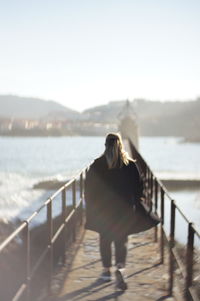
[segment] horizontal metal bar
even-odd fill
[[[63,222],[56,232],[52,238],[51,242],[52,242],[53,245],[57,239],[58,238],[60,234],[63,230],[65,226],[65,222],[64,224]]]
[[[198,297],[197,293],[193,287],[189,287],[190,295],[191,293],[192,299],[194,301],[199,301],[199,295]]]
[[[20,287],[12,300],[13,301],[18,301],[19,299],[19,297],[20,299],[22,295],[25,291],[27,287],[27,286],[24,282]]]
[[[175,205],[177,210],[188,224],[190,223],[189,219],[188,219],[178,206],[176,204],[175,202]]]
[[[66,224],[67,223],[68,223],[71,218],[74,214],[75,212],[75,208],[68,216],[65,220],[66,221],[62,224],[61,225],[53,237],[51,241],[52,244],[54,244],[57,239],[58,238],[60,234],[63,230]],[[32,279],[32,278],[43,261],[49,250],[49,245],[44,251],[39,258],[39,259],[33,268],[30,276],[30,279]],[[80,199],[76,207],[76,209],[79,207],[82,201],[82,199]]]
[[[81,198],[78,202],[78,203],[73,211],[69,214],[65,220],[58,229],[54,235],[52,239],[52,243],[53,245],[63,230],[67,222],[69,222],[69,221],[75,212],[76,208],[77,210],[80,205],[82,201],[82,200]]]
[[[181,273],[185,279],[186,276],[185,267],[181,260],[181,259],[176,249],[176,247],[175,247],[171,249],[174,257],[176,261],[177,265],[178,263],[178,268],[180,269]]]
[[[161,187],[159,188],[162,188],[165,193],[165,194],[169,199],[171,202],[172,198],[169,194],[168,190],[167,189],[161,181],[161,179],[160,181],[157,177],[156,180],[157,181],[159,186]]]
[[[37,215],[39,212],[39,210],[38,210],[34,212],[31,216],[26,219],[26,222],[29,223],[30,223],[32,219],[36,216],[37,216]],[[44,206],[43,205],[43,207],[44,207]]]
[[[73,184],[73,183],[76,179],[76,177],[73,177],[70,181],[65,184],[64,187],[67,188],[71,185]]]
[[[50,197],[45,201],[44,205],[46,206],[52,201],[51,197]]]
[[[65,224],[68,223],[71,218],[74,214],[75,213],[75,209],[72,209],[72,210],[65,220]]]
[[[51,200],[54,200],[56,197],[57,196],[65,189],[65,185],[64,185],[58,189],[52,196],[51,194]]]
[[[84,173],[88,167],[88,166],[83,169],[74,177],[61,187],[49,198],[25,221],[0,245],[0,253],[26,226],[28,224],[36,217],[41,210],[42,210],[64,190],[70,187],[80,176],[80,175]],[[54,243],[60,235],[64,229],[66,225],[70,220],[73,216],[78,208],[81,204],[83,200],[82,201],[82,197],[76,204],[75,208],[73,208],[69,214],[65,219],[49,242],[49,244],[54,244]],[[172,199],[162,181],[158,179],[154,175],[154,174],[150,168],[146,163],[140,154],[138,152],[138,158],[144,165],[145,163],[147,168],[150,175],[154,177],[159,187],[158,188],[162,189],[166,197],[171,201]],[[41,265],[49,251],[52,246],[48,245],[40,256],[33,268],[30,277],[32,279],[38,269]],[[173,255],[182,274],[184,278],[186,274],[185,271],[184,266],[174,246],[172,250]],[[12,301],[17,301],[27,287],[26,284],[23,283]],[[188,223],[190,222],[175,202],[175,206],[178,211],[186,222]],[[192,225],[194,231],[194,235],[195,233],[199,239],[200,237],[200,233],[196,227]],[[169,241],[167,237],[165,232],[164,235],[167,239],[168,243]]]
[[[173,209],[171,206],[171,222],[173,220],[173,224],[171,223],[171,230],[170,234],[171,242],[167,237],[168,245],[170,248],[170,270],[169,268],[170,278],[169,288],[171,295],[173,292],[173,283],[174,265],[171,261],[176,261],[176,265],[177,265],[180,271],[185,283],[185,296],[188,300],[187,296],[192,296],[192,300],[196,301],[199,300],[193,286],[193,272],[194,238],[195,233],[199,239],[200,238],[199,234],[199,230],[192,224],[179,207],[173,200],[169,194],[166,188],[161,181],[156,178],[156,185],[158,185],[161,192],[161,200],[160,198],[161,206],[161,214],[163,219],[162,209],[163,203],[163,195],[167,196],[167,197],[173,204]],[[177,250],[176,246],[173,247],[174,243],[175,221],[175,211],[179,213],[188,226],[188,233],[187,246],[186,244],[187,251],[186,255],[184,255],[182,259]],[[152,178],[153,173],[144,160],[135,148],[130,139],[129,141],[133,155],[135,153],[138,160],[143,169],[144,175],[146,180],[149,181],[149,178]],[[160,241],[161,239],[161,245],[164,246],[164,241],[161,236]],[[165,234],[165,230],[162,228]]]
[[[81,204],[83,201],[83,200],[84,199],[80,198],[76,205],[76,208],[78,208]]]
[[[30,280],[32,279],[38,269],[45,258],[49,250],[49,246],[47,247],[46,247],[42,254],[40,256],[36,263],[33,267],[30,275]]]
[[[73,184],[73,182],[79,178],[81,174],[82,173],[84,172],[86,168],[83,169],[76,175],[70,180],[65,184],[58,189],[51,197],[51,201],[52,200],[56,198],[55,197],[65,189],[69,187],[69,186]],[[50,200],[46,200],[49,202]]]
[[[200,233],[196,226],[197,225],[192,224],[192,226],[194,230],[194,235],[195,233],[200,240]]]
[[[171,201],[173,200],[169,194],[165,186],[161,183],[159,179],[156,178],[156,180],[160,186],[163,190],[165,194],[169,199]],[[179,207],[176,202],[175,200],[174,202],[175,206],[178,211],[187,223],[190,223],[189,219],[188,219]],[[196,227],[197,226],[193,225],[193,228],[196,235],[200,238],[200,233]]]
[[[44,204],[41,205],[30,217],[25,220],[29,223],[35,218],[33,217],[35,217],[39,214],[42,209],[46,207],[51,200],[51,197],[47,199]]]
[[[50,198],[52,197],[49,198],[35,211],[30,217],[25,220],[29,223],[33,220],[33,218],[39,214],[42,209],[46,207],[49,203],[49,201],[50,203],[52,199]]]
[[[15,237],[26,227],[27,223],[27,222],[24,221],[19,227],[4,240],[0,245],[0,254],[3,250]]]
[[[71,185],[72,185],[75,180],[79,177],[80,177],[81,173],[83,173],[86,169],[87,167],[83,169],[75,176],[65,184],[58,189],[52,196],[48,199],[47,200],[44,204],[46,205],[58,195],[65,189],[69,187]]]

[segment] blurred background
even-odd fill
[[[0,17],[0,37],[1,41],[0,70],[0,217],[3,223],[14,223],[29,216],[52,192],[48,185],[35,189],[38,183],[57,181],[66,181],[104,151],[104,135],[110,131],[118,131],[120,120],[120,113],[128,99],[137,122],[139,135],[139,150],[155,173],[162,179],[200,180],[200,55],[200,21],[199,17],[200,1],[171,1],[142,0],[137,2],[126,0],[79,1],[49,0],[39,1],[11,0],[1,2]],[[170,191],[189,218],[199,226],[200,208],[200,188],[186,187]]]

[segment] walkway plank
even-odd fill
[[[98,278],[101,273],[102,269],[98,247],[98,234],[91,231],[87,231],[78,251],[70,271],[64,283],[60,296],[53,299],[56,301],[79,301],[101,301],[105,300],[132,301],[148,301],[152,300],[157,301],[165,300],[169,301],[176,300],[172,297],[167,296],[167,271],[164,265],[159,264],[159,253],[158,244],[154,243],[153,238],[153,230],[151,230],[140,234],[129,236],[127,267],[126,271],[128,287],[127,291],[123,292],[116,289],[115,284],[115,279],[106,283]]]

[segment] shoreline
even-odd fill
[[[178,190],[189,189],[187,190],[196,189],[200,188],[200,179],[162,179],[161,177],[160,181],[165,185],[168,190]],[[62,186],[66,184],[69,180],[65,181],[59,181],[55,179],[51,180],[47,180],[41,181],[33,185],[33,189],[39,189],[54,190],[58,189]]]
[[[43,131],[35,131],[31,132],[26,130],[24,131],[18,131],[0,132],[0,137],[22,138],[40,138],[51,137],[53,138],[58,137],[56,138],[65,137],[104,137],[107,133],[107,131],[100,133],[92,131],[84,132],[68,132],[55,130]],[[172,136],[175,138],[180,138],[182,139],[178,142],[181,143],[194,143],[199,144],[200,142],[200,137],[192,137],[176,136]],[[164,137],[168,138],[173,137],[170,135],[143,135],[139,138],[144,137],[153,137],[151,138]]]

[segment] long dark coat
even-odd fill
[[[133,217],[133,205],[137,203],[142,193],[142,185],[138,169],[134,161],[130,160],[128,165],[124,165],[120,168],[108,169],[106,159],[104,155],[95,160],[93,164],[90,167],[86,175],[85,188],[86,214],[86,228],[108,236],[112,239],[118,238],[121,236],[128,235],[134,233],[132,225]]]

